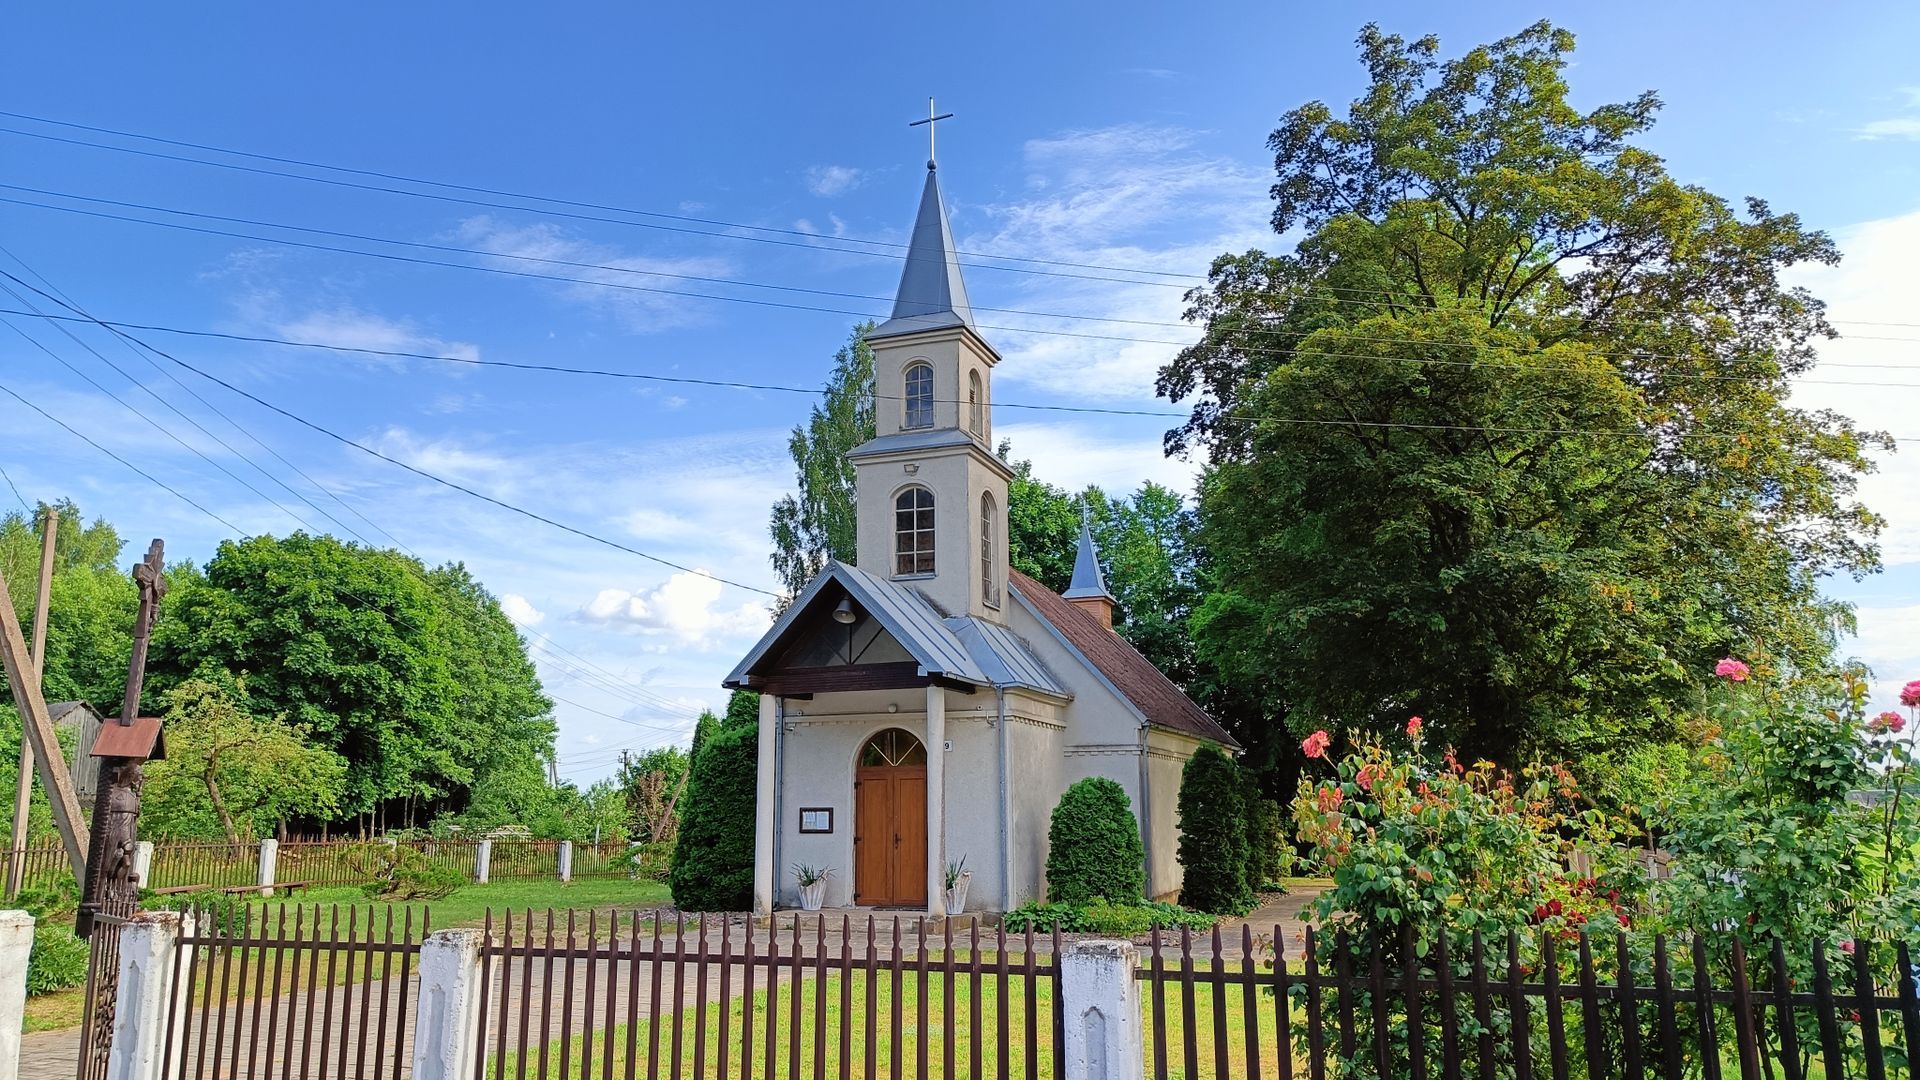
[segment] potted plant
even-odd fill
[[[802,863],[794,866],[793,871],[800,888],[801,909],[812,913],[818,911],[823,907],[826,884],[833,871],[829,868],[816,867]]]
[[[971,871],[966,869],[966,858],[964,854],[957,862],[951,861],[947,862],[945,872],[945,906],[948,914],[957,914],[963,911],[971,879]]]

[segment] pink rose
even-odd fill
[[[1842,952],[1852,956],[1856,950],[1856,944],[1852,939],[1841,941],[1839,946]]]
[[[1912,707],[1920,706],[1920,680],[1913,680],[1904,686],[1899,697],[1900,702],[1903,706]]]
[[[1729,656],[1719,661],[1714,670],[1715,675],[1733,682],[1743,682],[1747,680],[1750,670],[1748,665]]]
[[[1331,742],[1329,734],[1324,730],[1318,730],[1302,741],[1302,749],[1304,754],[1311,759],[1323,759]]]
[[[1892,711],[1886,711],[1873,718],[1867,725],[1868,731],[1873,734],[1898,733],[1903,730],[1906,721],[1899,713]]]
[[[1418,716],[1413,716],[1408,721],[1406,725],[1406,732],[1410,739],[1418,739],[1421,734],[1423,726],[1423,720]]]

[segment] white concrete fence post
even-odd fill
[[[264,838],[259,841],[258,868],[258,882],[260,895],[264,897],[271,897],[274,893],[275,875],[277,866],[278,840],[271,838]]]
[[[485,884],[489,883],[492,846],[492,839],[483,839],[476,845],[474,875],[476,883]]]
[[[479,1018],[484,990],[481,961],[484,931],[470,928],[440,931],[429,935],[421,945],[419,957],[419,983],[412,1074],[415,1080],[466,1080],[473,1074],[479,1041]]]
[[[560,841],[557,852],[558,875],[560,883],[568,883],[572,880],[573,858],[573,845],[571,841]]]
[[[1132,943],[1124,941],[1094,940],[1069,944],[1060,960],[1064,1040],[1064,1080],[1129,1080],[1144,1075],[1143,1029],[1140,994],[1136,977],[1137,953]]]
[[[0,911],[0,1080],[18,1080],[28,961],[34,938],[35,919],[24,910]]]
[[[150,877],[155,848],[151,841],[136,841],[132,864],[132,874],[136,888],[143,889],[150,887]]]
[[[191,919],[178,912],[140,912],[120,929],[119,964],[112,1037],[107,1072],[108,1080],[161,1080],[169,1071],[163,1057],[173,968],[180,956],[179,941],[183,934],[191,932]],[[184,993],[176,1007],[185,1005]]]

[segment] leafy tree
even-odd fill
[[[278,823],[295,816],[328,821],[336,811],[345,776],[345,762],[335,753],[309,744],[300,730],[278,719],[249,714],[218,686],[199,679],[186,681],[166,694],[165,726],[168,757],[147,767],[142,820],[156,836],[246,842],[268,834]]]
[[[759,714],[760,694],[747,690],[735,690],[730,695],[724,716],[724,724],[729,727],[743,727],[757,730],[759,723]]]
[[[678,838],[671,859],[668,880],[675,905],[684,911],[742,911],[752,905],[758,741],[755,731],[728,726],[707,741],[692,762]]]
[[[1031,461],[1011,459],[1011,442],[1003,440],[996,451],[999,457],[1010,466],[1014,474],[1009,483],[1007,541],[1009,565],[1057,592],[1065,590],[1070,582],[1076,555],[1081,516],[1080,504],[1070,492],[1034,477]],[[1104,508],[1105,498],[1096,488],[1089,488],[1083,498],[1097,499]]]
[[[552,752],[554,729],[549,707],[517,632],[489,593],[458,563],[429,570],[405,555],[297,533],[283,539],[263,536],[223,543],[205,569],[175,568],[165,617],[154,631],[149,687],[156,697],[196,677],[245,690],[240,707],[257,715],[277,715],[308,732],[311,740],[348,761],[341,811],[350,815],[415,804],[459,812],[484,789],[498,806],[530,806],[545,784],[540,769]]]
[[[1650,128],[1660,102],[1652,93],[1580,113],[1567,102],[1572,36],[1544,22],[1444,63],[1433,37],[1410,42],[1368,26],[1359,37],[1371,84],[1342,119],[1318,101],[1288,113],[1273,134],[1275,231],[1304,234],[1292,253],[1222,256],[1188,311],[1206,334],[1162,371],[1158,389],[1171,399],[1198,396],[1190,422],[1167,437],[1170,450],[1203,450],[1209,462],[1199,505],[1213,589],[1192,619],[1201,656],[1230,681],[1274,688],[1262,710],[1315,726],[1328,716],[1380,726],[1416,710],[1466,754],[1515,762],[1535,753],[1577,757],[1631,741],[1672,737],[1692,670],[1755,639],[1804,667],[1827,663],[1844,610],[1819,598],[1819,575],[1876,569],[1879,520],[1853,497],[1868,447],[1888,445],[1837,416],[1788,407],[1789,379],[1814,363],[1813,340],[1832,334],[1818,300],[1780,280],[1789,267],[1838,259],[1830,239],[1753,199],[1740,212],[1712,192],[1679,183],[1635,140]]]
[[[1178,796],[1179,843],[1177,856],[1183,868],[1182,905],[1214,914],[1242,914],[1251,909],[1255,900],[1250,886],[1247,795],[1245,783],[1233,760],[1215,746],[1202,746],[1186,763]]]
[[[798,494],[785,496],[774,504],[770,528],[775,546],[771,560],[789,595],[797,595],[830,559],[851,563],[856,557],[856,472],[846,453],[876,436],[873,353],[863,338],[876,324],[865,321],[854,328],[847,344],[838,351],[820,403],[813,408],[806,427],[795,426],[788,440],[797,475]]]
[[[1053,812],[1049,830],[1049,851],[1046,863],[1047,899],[1052,904],[1085,904],[1101,898],[1122,905],[1141,901],[1145,891],[1144,852],[1137,821],[1124,788],[1108,778],[1086,778],[1068,787]]]

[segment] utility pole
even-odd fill
[[[132,572],[140,597],[123,706],[117,722],[103,723],[91,753],[101,760],[89,849],[92,853],[83,882],[82,899],[76,923],[76,935],[88,937],[97,914],[130,915],[137,893],[131,875],[143,779],[141,762],[161,755],[158,720],[143,723],[138,714],[152,624],[167,587],[164,572],[164,543],[157,538],[152,541],[146,557]]]
[[[22,719],[26,738],[33,747],[39,777],[51,803],[54,819],[77,879],[85,880],[88,845],[86,827],[42,694],[39,673],[34,669],[4,577],[0,574],[0,663],[4,666],[13,699]]]
[[[16,897],[24,882],[28,837],[28,823],[31,806],[34,757],[32,740],[22,737],[14,810],[10,835],[10,858],[5,894],[8,899]],[[49,506],[43,508],[43,541],[37,592],[31,656],[36,678],[44,682],[45,653],[51,585],[59,517],[58,510]]]

